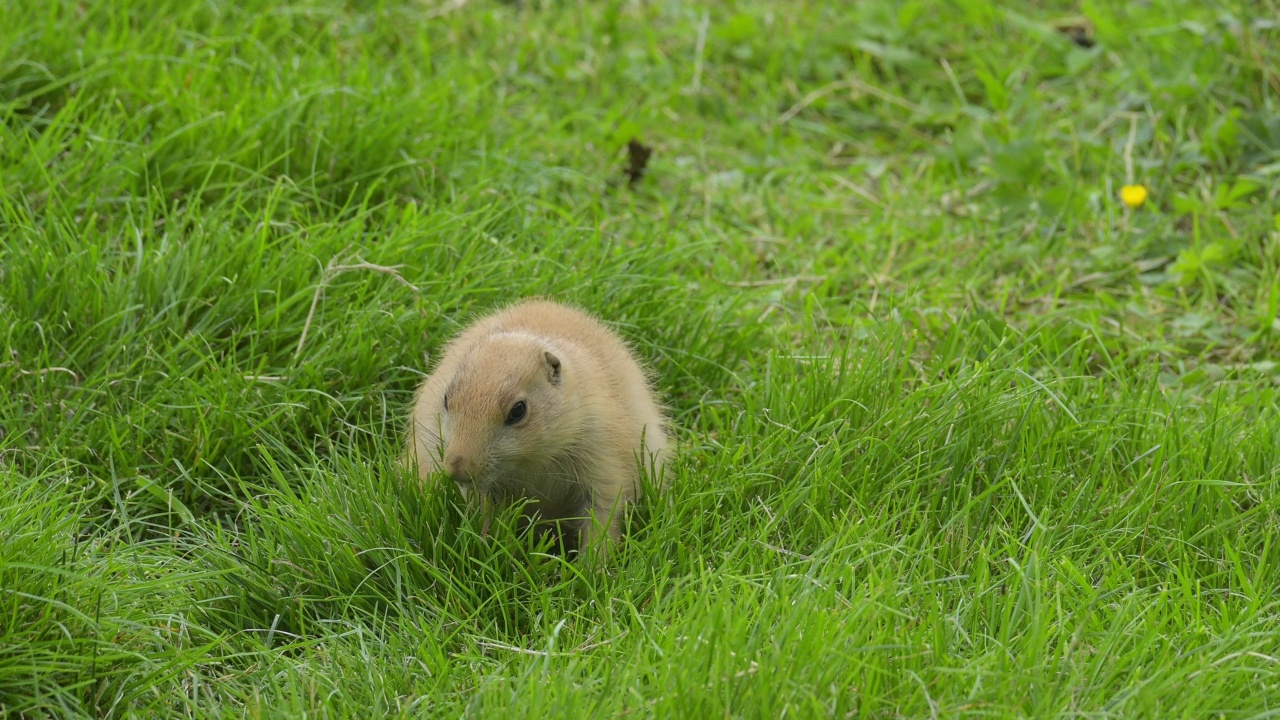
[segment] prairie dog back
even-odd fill
[[[406,462],[417,465],[419,476],[426,483],[443,470],[468,497],[478,496],[484,505],[528,498],[530,510],[545,520],[582,518],[579,548],[605,552],[605,539],[619,540],[623,507],[639,496],[641,466],[659,480],[668,454],[667,422],[646,374],[627,345],[602,323],[584,312],[550,301],[529,299],[477,320],[448,344],[438,364],[417,392],[406,442]]]

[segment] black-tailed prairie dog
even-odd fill
[[[609,540],[619,540],[623,507],[641,494],[641,471],[660,481],[669,443],[666,419],[648,377],[627,345],[601,322],[581,311],[546,300],[526,300],[479,319],[449,343],[438,363],[416,393],[406,444],[406,462],[416,465],[420,478],[427,483],[441,471],[455,482],[466,497],[478,497],[485,510],[486,528],[492,504],[528,499],[527,511],[545,521],[580,519],[579,550],[595,549],[602,558]]]

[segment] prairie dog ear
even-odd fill
[[[561,361],[557,356],[547,350],[544,354],[544,360],[547,366],[548,376],[549,381],[554,385],[560,384],[561,378]]]

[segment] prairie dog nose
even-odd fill
[[[452,480],[458,483],[470,484],[474,482],[475,468],[475,464],[465,456],[461,455],[451,455],[446,458],[446,471]]]

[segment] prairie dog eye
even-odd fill
[[[448,412],[449,406],[449,399],[446,393],[443,398],[443,409]]]
[[[513,405],[506,418],[505,424],[509,426],[513,425],[519,422],[526,416],[527,410],[526,402],[522,400],[517,402]]]

